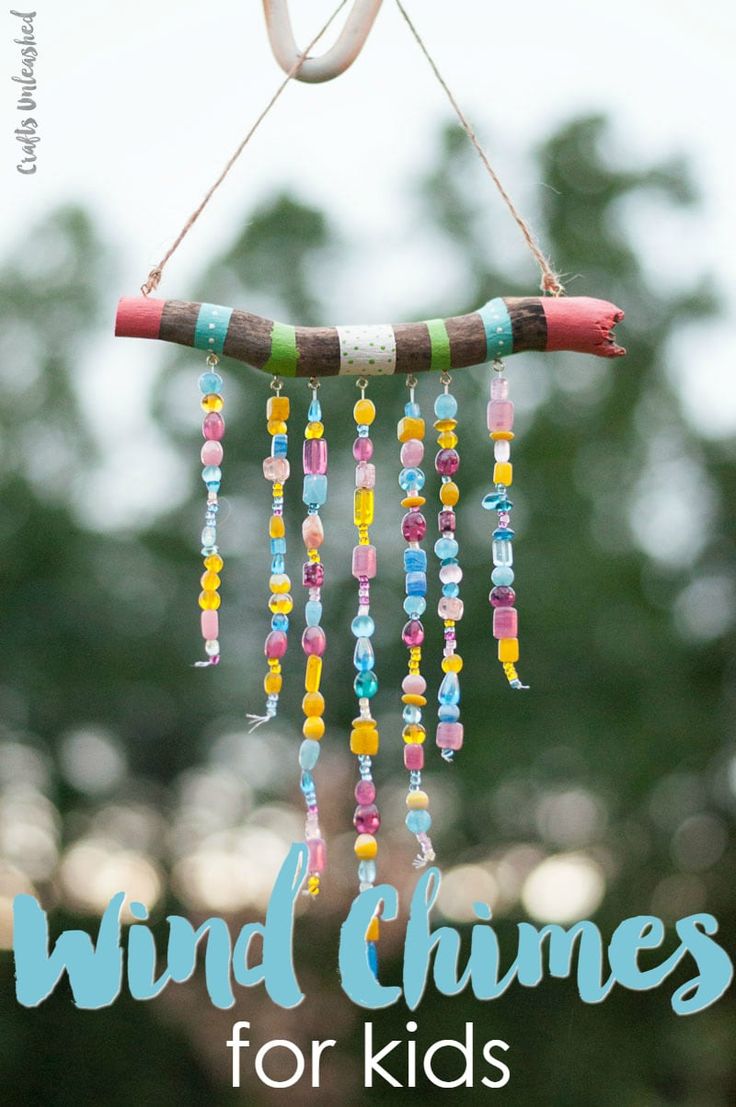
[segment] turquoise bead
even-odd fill
[[[308,474],[304,476],[302,500],[305,504],[310,505],[322,506],[326,502],[327,496],[327,476],[320,474]]]
[[[453,419],[457,413],[458,405],[456,398],[452,395],[448,393],[442,393],[437,396],[434,405],[434,411],[437,419]]]
[[[370,639],[366,637],[359,637],[356,642],[353,659],[354,666],[359,672],[364,673],[369,672],[372,668],[375,660],[374,651]]]
[[[320,422],[322,418],[322,413],[321,406],[318,399],[314,396],[310,404],[308,411],[308,420],[311,422]]]
[[[514,573],[510,566],[505,565],[501,566],[497,566],[492,572],[491,576],[492,582],[496,585],[511,585],[514,580]]]
[[[416,724],[421,722],[422,714],[420,707],[408,705],[404,707],[402,714],[403,721],[407,724]]]
[[[453,722],[458,720],[460,715],[460,708],[455,704],[441,704],[438,711],[438,717],[440,722]]]
[[[271,560],[271,574],[281,574],[285,572],[285,557],[281,554],[275,554]]]
[[[409,811],[405,820],[407,828],[414,834],[425,833],[431,828],[431,817],[428,811],[420,809]]]
[[[401,488],[405,491],[411,488],[420,490],[424,487],[425,481],[425,475],[422,469],[414,467],[415,468],[404,468],[400,471],[398,481]]]
[[[272,616],[271,623],[272,630],[288,631],[289,623],[288,615],[283,614],[276,614]]]
[[[408,615],[412,615],[418,617],[426,611],[426,599],[421,596],[412,595],[405,598],[403,605],[405,611]]]
[[[220,394],[222,390],[223,380],[220,375],[215,372],[208,371],[202,374],[199,379],[199,387],[203,395],[214,394]]]
[[[373,698],[376,694],[378,690],[378,680],[374,671],[366,671],[357,673],[354,682],[354,689],[355,693],[358,698]]]
[[[442,560],[449,559],[453,559],[457,556],[459,549],[459,545],[454,539],[448,538],[440,538],[435,542],[434,549],[436,556]]]
[[[506,527],[499,527],[494,530],[492,535],[493,541],[503,541],[505,540],[512,541],[515,536],[515,532],[513,529]]]
[[[319,601],[309,600],[305,606],[305,620],[307,626],[318,626],[321,624],[322,610],[322,605]]]
[[[420,405],[415,402],[407,402],[404,407],[405,416],[411,418],[419,418],[421,415]]]
[[[482,507],[487,510],[500,511],[509,512],[513,507],[513,503],[503,494],[497,492],[493,492],[485,496],[482,502]]]
[[[374,621],[371,616],[364,614],[356,616],[352,621],[351,629],[354,636],[358,638],[370,638],[373,634],[375,630],[375,626]]]
[[[303,771],[300,780],[300,788],[303,793],[306,794],[314,790],[314,780],[310,771]]]
[[[274,538],[270,539],[270,551],[272,555],[284,555],[286,552],[286,539],[283,537],[279,538]]]
[[[443,585],[442,590],[442,594],[447,597],[457,597],[460,592],[460,586],[456,583],[448,583]]]
[[[441,704],[458,704],[460,701],[460,686],[457,673],[453,672],[449,672],[445,674],[438,691],[438,699]]]
[[[320,743],[317,741],[306,739],[302,741],[299,752],[299,765],[304,770],[312,770],[316,765],[320,755]]]

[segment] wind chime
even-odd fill
[[[502,359],[523,351],[572,351],[607,357],[624,355],[612,332],[624,313],[610,302],[584,297],[568,297],[524,219],[518,213],[403,6],[396,3],[541,268],[543,297],[496,298],[470,314],[409,324],[314,327],[289,326],[228,306],[152,298],[164,267],[290,80],[325,81],[344,71],[360,52],[382,0],[357,0],[335,45],[321,59],[307,56],[348,0],[343,1],[305,51],[299,53],[291,29],[287,0],[263,0],[272,46],[286,76],[279,89],[136,297],[119,301],[116,335],[161,339],[205,351],[207,361],[199,382],[203,415],[201,460],[206,499],[201,548],[203,563],[199,601],[204,658],[197,666],[215,666],[220,659],[219,590],[222,567],[217,521],[224,452],[223,381],[217,370],[220,357],[241,361],[270,375],[272,394],[267,398],[265,434],[271,446],[262,467],[272,495],[268,532],[270,570],[263,715],[251,716],[253,728],[277,716],[294,605],[288,568],[284,502],[291,471],[287,379],[306,377],[311,396],[302,448],[302,500],[306,512],[301,535],[305,551],[301,581],[306,594],[301,641],[304,658],[303,736],[298,753],[300,784],[306,806],[305,836],[309,857],[308,892],[318,894],[327,852],[320,826],[315,773],[325,732],[323,678],[327,641],[322,625],[324,509],[328,488],[328,447],[319,392],[324,377],[354,375],[360,394],[353,408],[355,480],[353,514],[356,536],[351,568],[356,584],[356,613],[351,623],[356,708],[348,743],[357,763],[354,821],[359,890],[375,884],[380,819],[372,768],[379,749],[379,729],[371,705],[377,691],[371,598],[379,567],[372,531],[377,480],[371,433],[377,406],[367,392],[372,376],[403,374],[409,394],[398,427],[405,592],[402,640],[407,650],[407,671],[401,683],[403,763],[408,774],[406,827],[418,842],[417,867],[434,860],[428,795],[422,787],[428,710],[423,652],[429,575],[437,572],[441,595],[436,609],[444,637],[434,737],[442,759],[451,761],[465,740],[460,712],[462,660],[459,637],[463,617],[461,543],[455,509],[460,497],[458,403],[451,390],[453,370],[490,363],[487,428],[493,448],[489,456],[489,490],[481,505],[497,518],[489,540],[491,629],[505,678],[512,689],[525,689],[517,669],[519,642],[514,571],[512,513],[514,410]],[[439,508],[437,533],[429,533],[426,516],[425,419],[416,397],[416,373],[438,371],[440,386],[433,409],[437,449],[434,460]],[[370,958],[375,967],[379,920],[375,917],[367,935]]]

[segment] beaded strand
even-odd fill
[[[402,630],[402,640],[409,650],[408,671],[402,682],[404,764],[409,773],[406,824],[409,831],[416,836],[420,851],[413,864],[419,869],[436,858],[428,832],[431,826],[431,816],[428,809],[429,799],[422,787],[422,774],[426,731],[422,723],[422,708],[426,706],[426,682],[420,673],[424,628],[420,618],[426,608],[427,578],[427,556],[420,544],[426,533],[426,521],[420,510],[426,501],[421,492],[426,478],[420,466],[424,455],[425,424],[415,397],[416,379],[412,375],[406,379],[410,397],[397,427],[397,437],[401,444],[399,484],[404,494],[401,503],[407,511],[402,520],[402,534],[408,545],[403,554],[406,595],[403,606],[408,618]]]
[[[515,605],[516,595],[512,585],[514,580],[513,561],[513,540],[515,533],[510,524],[513,503],[508,497],[508,489],[513,479],[513,468],[510,460],[511,450],[510,444],[513,439],[514,404],[508,398],[508,381],[504,374],[503,362],[498,358],[491,367],[497,375],[490,380],[490,398],[487,408],[487,424],[490,437],[494,444],[494,459],[493,480],[495,491],[485,496],[482,505],[486,510],[498,512],[498,526],[492,534],[492,550],[493,568],[491,576],[493,586],[489,598],[493,611],[493,636],[498,640],[498,657],[510,686],[515,689],[527,689],[518,676],[515,663],[519,660],[518,617]]]
[[[306,659],[303,702],[302,706],[305,717],[302,730],[303,736],[298,758],[301,771],[300,786],[306,805],[305,839],[308,847],[308,867],[307,893],[313,896],[319,895],[320,879],[326,865],[326,844],[321,834],[316,789],[313,773],[321,752],[320,742],[325,732],[324,712],[325,701],[320,689],[324,654],[326,649],[326,634],[321,625],[322,609],[322,590],[325,574],[319,551],[324,539],[324,530],[319,510],[327,501],[327,443],[324,437],[321,406],[318,397],[319,381],[310,377],[309,384],[312,393],[303,447],[303,489],[302,498],[308,513],[302,525],[302,535],[306,553],[302,574],[302,584],[307,590],[307,601],[305,605],[305,626],[301,642]]]
[[[266,695],[265,713],[261,716],[247,715],[252,723],[250,732],[276,716],[283,678],[281,663],[288,646],[289,615],[294,607],[290,592],[291,582],[285,571],[286,535],[283,513],[284,497],[284,485],[290,474],[288,456],[288,420],[290,412],[290,402],[287,396],[281,396],[282,382],[275,376],[270,385],[275,394],[268,399],[266,407],[267,430],[271,438],[271,453],[263,462],[263,475],[272,485],[272,511],[269,522],[269,540],[271,557],[269,587],[271,592],[268,603],[271,619],[271,628],[264,643],[264,653],[267,659],[268,669],[263,682]]]
[[[208,369],[199,377],[199,387],[202,395],[200,403],[204,413],[202,433],[205,440],[201,449],[202,475],[207,491],[204,527],[201,532],[202,554],[204,558],[204,572],[200,579],[201,589],[198,600],[201,611],[200,624],[207,660],[195,662],[195,667],[205,667],[218,664],[220,659],[219,632],[219,611],[221,600],[218,590],[221,583],[220,572],[224,563],[217,546],[217,515],[219,508],[218,496],[222,477],[221,464],[223,456],[222,440],[225,430],[225,424],[221,412],[224,405],[222,394],[223,380],[217,372],[218,358],[213,352],[206,358]]]
[[[435,458],[435,468],[441,479],[440,493],[441,509],[438,516],[439,539],[435,542],[434,551],[440,562],[439,576],[442,587],[442,595],[438,604],[438,615],[443,621],[444,647],[442,665],[443,677],[438,690],[439,705],[436,744],[441,749],[443,759],[450,762],[463,744],[463,725],[459,721],[460,686],[459,674],[463,666],[462,657],[456,652],[456,625],[463,617],[464,604],[459,597],[462,570],[458,561],[459,544],[456,539],[456,516],[454,508],[459,499],[459,489],[453,478],[458,471],[460,460],[456,447],[458,442],[456,431],[457,400],[449,391],[452,378],[445,371],[440,379],[444,389],[436,398],[434,408],[436,419],[434,426],[438,433],[437,443],[440,448]]]

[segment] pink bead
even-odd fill
[[[488,403],[487,410],[487,424],[489,432],[500,431],[511,431],[514,420],[514,407],[513,402],[507,400],[499,401],[492,400]]]
[[[304,563],[302,573],[302,585],[307,588],[319,588],[323,585],[325,577],[325,570],[322,562],[310,562]]]
[[[516,597],[514,589],[509,586],[495,586],[489,594],[489,601],[493,607],[509,607],[514,605]]]
[[[220,412],[209,412],[204,418],[202,426],[203,437],[208,440],[221,440],[225,432],[225,424]]]
[[[516,638],[518,635],[518,613],[515,607],[495,607],[493,613],[493,636],[498,639],[505,638]]]
[[[439,748],[444,749],[459,750],[463,744],[463,724],[456,722],[442,722],[437,725],[436,739],[436,743]]]
[[[511,443],[507,440],[499,440],[494,442],[494,460],[504,462],[509,460],[511,455]]]
[[[361,779],[357,782],[354,793],[357,804],[371,804],[375,800],[376,794],[375,784],[370,780]]]
[[[321,439],[308,439],[304,441],[303,448],[303,470],[305,474],[317,474],[324,475],[327,471],[327,441],[322,437]]]
[[[283,483],[288,479],[290,472],[290,466],[288,460],[284,457],[268,457],[263,462],[263,473],[266,480],[276,483]]]
[[[353,455],[356,461],[369,461],[373,455],[373,444],[370,438],[359,438],[355,439],[353,446]]]
[[[211,440],[207,440],[203,445],[200,453],[201,461],[204,466],[214,465],[219,466],[223,458],[223,449],[222,445],[219,441]]]
[[[461,566],[457,565],[445,565],[440,567],[439,576],[441,583],[459,583],[463,578],[463,572]]]
[[[355,476],[355,488],[370,489],[375,488],[376,478],[375,466],[367,462],[359,462],[356,467]]]
[[[405,694],[410,695],[423,695],[426,690],[426,680],[419,674],[409,674],[402,680],[402,689]]]
[[[314,873],[319,873],[323,872],[326,866],[326,842],[321,838],[311,838],[307,840],[308,852],[309,872]]]
[[[356,830],[361,834],[375,834],[378,830],[380,826],[380,814],[377,807],[373,804],[359,805],[356,809],[353,821]]]
[[[420,646],[424,640],[424,628],[421,622],[417,619],[410,619],[404,626],[402,632],[402,639],[405,645],[410,648]]]
[[[438,528],[441,534],[452,533],[456,530],[456,517],[454,511],[445,509],[439,512],[438,517]]]
[[[376,547],[372,545],[359,545],[353,548],[352,561],[352,575],[356,578],[364,577],[371,579],[376,576],[377,566],[377,558]]]
[[[458,452],[454,449],[447,448],[439,451],[435,458],[435,467],[437,472],[442,476],[454,476],[459,467],[460,461]]]
[[[424,517],[420,512],[410,511],[402,518],[402,535],[407,542],[417,541],[418,542],[422,541],[426,533],[426,521]]]
[[[424,766],[424,750],[421,744],[412,743],[404,745],[404,765],[407,770],[412,771],[421,770]]]
[[[302,526],[302,535],[304,544],[307,549],[317,549],[322,545],[324,538],[324,531],[322,522],[319,515],[308,515],[304,520]]]
[[[214,610],[206,610],[201,612],[201,629],[202,637],[206,640],[217,640],[219,636],[219,618],[218,611]]]
[[[287,636],[285,632],[277,630],[273,630],[267,635],[264,646],[264,653],[267,658],[274,659],[280,659],[285,655],[287,648]]]
[[[506,400],[508,397],[508,380],[505,378],[496,378],[491,379],[490,396],[491,400]]]
[[[308,655],[313,655],[322,656],[326,648],[326,635],[323,629],[318,626],[307,626],[303,633],[301,642],[304,653]]]
[[[422,441],[418,439],[410,439],[401,445],[400,457],[402,465],[408,468],[415,467],[421,464],[424,456],[424,445]]]
[[[438,605],[438,615],[443,619],[447,619],[455,621],[461,620],[463,616],[464,606],[463,601],[457,597],[450,597],[444,596],[440,598]]]

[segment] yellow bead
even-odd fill
[[[288,397],[279,395],[270,397],[267,403],[266,411],[268,420],[275,420],[284,421],[288,420],[290,412],[290,401]]]
[[[210,591],[217,590],[221,584],[221,578],[217,573],[208,570],[200,577],[200,583],[203,590]]]
[[[267,658],[268,667],[274,672],[279,673],[282,671],[280,661],[278,658]]]
[[[305,670],[305,690],[309,693],[315,693],[319,691],[322,669],[322,658],[315,654],[313,654],[308,657]]]
[[[319,741],[323,736],[325,732],[325,723],[323,718],[319,716],[310,716],[305,719],[303,725],[303,734],[305,738]]]
[[[355,423],[359,425],[371,425],[375,419],[376,411],[374,403],[371,400],[363,398],[354,404],[353,415]]]
[[[324,431],[324,425],[320,422],[311,422],[306,425],[305,436],[308,439],[318,439],[323,437]]]
[[[307,717],[322,716],[324,712],[325,702],[324,698],[320,692],[309,692],[303,697],[302,704],[302,708],[304,713]]]
[[[377,729],[365,727],[352,730],[350,738],[350,749],[353,754],[357,756],[361,756],[365,755],[373,757],[377,754],[379,746],[379,735]]]
[[[201,407],[204,412],[218,412],[222,410],[224,403],[222,396],[214,393],[203,396],[201,400]]]
[[[425,435],[425,423],[423,419],[410,417],[406,416],[399,420],[397,428],[397,436],[399,441],[403,443],[411,439],[417,439],[422,440]]]
[[[374,516],[374,491],[371,489],[356,489],[354,495],[354,522],[356,526],[368,526],[373,522]]]
[[[269,434],[273,436],[279,434],[287,434],[287,425],[285,421],[278,419],[269,419],[267,423],[267,429]]]
[[[269,580],[269,586],[272,593],[282,594],[289,592],[291,582],[287,574],[273,574]]]
[[[495,431],[490,433],[490,438],[495,441],[509,441],[513,440],[515,436],[512,431]]]
[[[352,729],[365,729],[370,728],[377,729],[377,722],[372,718],[359,716],[352,720]]]
[[[450,481],[440,485],[440,498],[442,503],[446,506],[452,506],[456,505],[459,499],[460,495],[458,486],[454,482]]]
[[[423,695],[406,693],[402,695],[402,702],[407,705],[423,707],[427,705],[427,699]]]
[[[285,523],[282,515],[275,515],[270,517],[269,526],[269,538],[280,538],[285,536]]]
[[[437,443],[442,448],[454,448],[458,442],[458,436],[451,432],[443,432],[438,437]]]
[[[221,604],[221,598],[218,592],[209,590],[205,591],[203,590],[199,596],[199,605],[202,610],[217,610]]]
[[[501,663],[512,663],[519,660],[519,642],[517,638],[501,638],[498,642],[498,658]]]
[[[463,667],[463,660],[461,656],[457,654],[452,654],[443,658],[441,664],[442,670],[445,672],[460,672]]]
[[[224,561],[220,556],[215,554],[216,555],[208,555],[204,560],[204,564],[205,568],[214,572],[218,572],[224,567]]]
[[[408,496],[401,500],[401,504],[404,508],[413,509],[422,507],[426,503],[426,499],[422,496],[417,495],[413,496]]]
[[[406,805],[410,810],[425,809],[429,806],[429,798],[426,792],[419,790],[408,792],[406,799]]]
[[[282,675],[271,672],[270,671],[264,678],[263,684],[265,692],[268,694],[277,694],[281,691],[283,679]]]
[[[373,835],[361,834],[356,839],[354,846],[354,850],[356,857],[362,860],[374,859],[378,851],[378,844],[376,839]]]
[[[435,429],[441,432],[453,431],[457,425],[457,421],[453,419],[445,419],[443,420],[438,420],[433,423]]]
[[[426,736],[426,730],[421,724],[409,724],[402,730],[402,738],[406,744],[420,744],[424,743]]]
[[[502,484],[506,486],[511,486],[513,479],[513,465],[509,462],[496,462],[494,466],[493,475],[493,482],[497,484]]]
[[[288,594],[272,594],[269,599],[268,606],[272,614],[289,614],[293,608],[293,600],[292,595]]]

